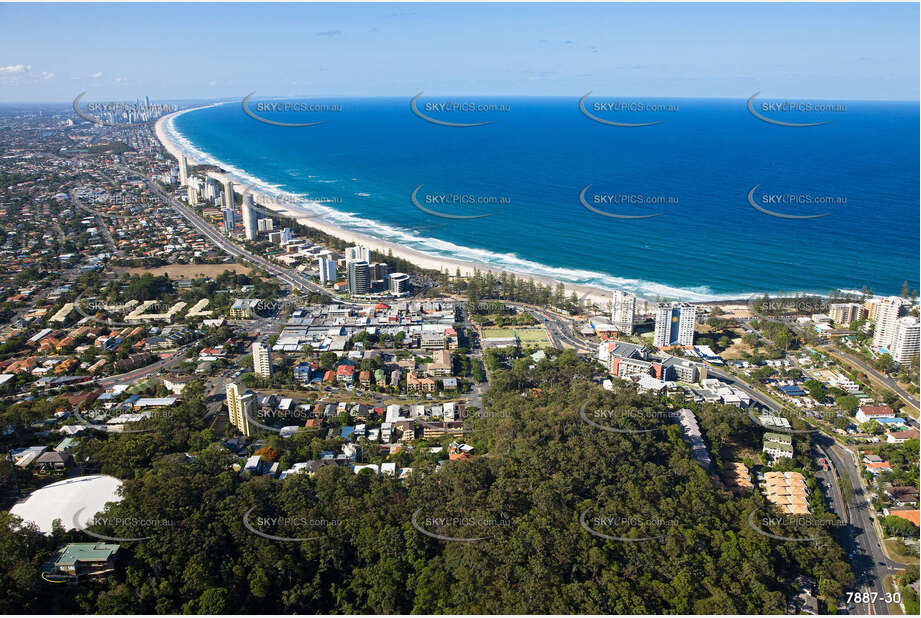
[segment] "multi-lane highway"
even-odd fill
[[[296,271],[281,267],[240,247],[225,237],[192,210],[165,192],[151,179],[146,180],[151,190],[159,196],[184,217],[194,227],[219,248],[231,255],[242,258],[260,267],[273,274],[296,290],[317,292],[329,296],[329,291],[309,280]]]

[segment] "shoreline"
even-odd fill
[[[446,271],[452,276],[459,270],[463,276],[472,276],[475,269],[482,273],[490,272],[496,275],[504,273],[554,287],[562,282],[567,296],[574,293],[581,298],[588,299],[603,309],[609,309],[613,290],[590,285],[576,284],[541,275],[499,267],[488,264],[430,254],[392,242],[350,230],[321,219],[320,217],[299,212],[279,203],[276,198],[252,187],[250,182],[234,173],[222,169],[222,175],[232,181],[242,193],[249,192],[258,206],[293,220],[300,224],[320,231],[348,242],[362,245],[385,255],[392,251],[393,256],[410,261],[422,268],[438,271]],[[190,165],[213,165],[209,162],[200,160],[174,140],[165,127],[173,119],[184,113],[219,106],[226,103],[213,103],[176,111],[159,118],[155,124],[154,129],[157,139],[168,153],[177,158],[185,154]],[[704,306],[727,305],[747,305],[750,297],[741,297],[737,299],[720,299],[689,301],[680,301]],[[634,294],[639,302],[654,306],[656,299]]]

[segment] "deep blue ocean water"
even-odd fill
[[[764,113],[787,122],[832,121],[822,126],[802,128],[781,127],[758,120],[746,111],[745,100],[646,100],[642,102],[677,106],[678,112],[595,112],[599,117],[624,122],[666,121],[652,127],[614,127],[594,122],[578,111],[578,98],[477,98],[476,103],[506,105],[509,111],[426,113],[423,103],[466,100],[460,97],[420,98],[420,110],[432,117],[453,122],[494,121],[488,125],[469,128],[443,127],[412,115],[408,98],[310,101],[341,105],[341,112],[258,112],[262,117],[289,122],[328,121],[318,126],[292,128],[267,125],[248,117],[238,102],[194,111],[176,117],[171,128],[187,148],[272,193],[304,203],[307,211],[320,212],[332,223],[423,251],[604,288],[624,288],[645,296],[695,300],[742,297],[761,292],[857,290],[866,285],[877,293],[898,293],[904,280],[919,289],[919,116],[917,103],[843,102],[844,112]],[[495,196],[509,203],[445,207],[425,201],[437,195]],[[821,205],[770,203],[761,195],[831,196],[837,202]],[[822,218],[795,220],[767,216],[748,205],[748,192],[757,185],[756,203],[776,212],[800,215],[830,213]],[[453,220],[430,215],[414,207],[409,196],[421,184],[417,198],[424,207],[448,214],[493,214],[483,219]],[[665,204],[611,205],[594,200],[623,194],[665,200]],[[586,199],[592,207],[615,214],[660,214],[646,219],[607,218],[583,207],[579,194],[589,184]],[[593,97],[586,103],[619,101],[623,98]],[[324,200],[322,209],[305,204],[315,199]]]

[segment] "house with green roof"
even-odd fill
[[[72,543],[61,548],[51,562],[51,575],[66,575],[74,577],[94,577],[104,575],[113,571],[115,559],[120,547],[118,544],[100,543]]]

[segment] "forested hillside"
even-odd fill
[[[111,436],[92,445],[105,469],[125,479],[124,497],[106,516],[166,522],[144,532],[153,538],[123,545],[118,572],[100,583],[48,584],[40,578],[40,565],[60,542],[91,540],[78,531],[47,539],[0,526],[0,610],[5,612],[196,613],[784,613],[786,582],[803,572],[819,581],[819,593],[835,598],[852,577],[841,550],[821,528],[821,542],[782,542],[757,533],[747,524],[750,512],[762,504],[757,494],[740,498],[715,489],[706,472],[694,461],[677,425],[669,423],[666,404],[625,384],[607,393],[591,380],[591,366],[566,351],[529,369],[529,358],[494,373],[486,404],[489,415],[470,424],[484,430],[470,437],[489,446],[487,454],[420,470],[404,481],[327,465],[313,477],[301,475],[282,480],[241,476],[229,468],[236,459],[182,413],[150,434]],[[607,410],[606,425],[657,430],[634,434],[605,431],[583,421],[578,411],[584,403],[588,410]],[[110,527],[113,536],[139,536],[129,527]],[[311,540],[271,541],[250,529],[276,536]],[[174,426],[187,420],[193,429]]]

